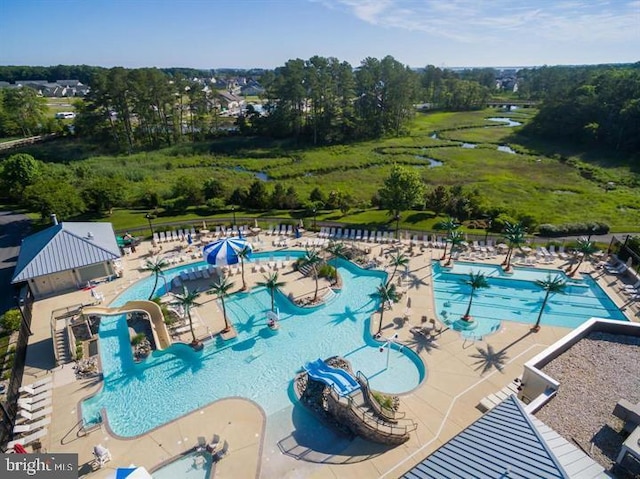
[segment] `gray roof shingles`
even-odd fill
[[[515,396],[510,396],[405,474],[402,478],[413,479],[450,479],[469,478],[487,479],[510,478],[534,479],[551,478],[563,479],[569,477],[548,447]]]
[[[112,225],[108,223],[96,223],[84,222],[74,223],[68,222],[55,225],[28,237],[23,240],[12,283],[22,282],[36,277],[116,259],[121,256]]]

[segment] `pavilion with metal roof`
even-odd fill
[[[515,396],[512,395],[480,418],[405,474],[402,478],[413,479],[479,478],[494,479],[520,478],[543,479],[565,479],[570,477],[561,465]]]
[[[92,280],[116,275],[114,264],[122,255],[111,223],[87,222],[56,222],[51,227],[29,236],[23,240],[11,284],[27,283],[36,299],[66,292],[82,287]]]

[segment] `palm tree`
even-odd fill
[[[456,222],[455,218],[449,217],[439,224],[437,228],[438,229],[447,231],[447,236],[450,237],[452,232],[458,228],[459,228],[460,224]],[[445,248],[441,260],[443,260],[446,258],[447,248],[447,244],[445,241]]]
[[[567,275],[572,276],[578,272],[581,265],[585,259],[589,259],[597,250],[594,243],[585,238],[579,238],[577,242],[576,250],[576,254],[581,255],[578,263],[574,270]]]
[[[469,303],[466,311],[462,319],[466,321],[472,321],[472,317],[470,316],[470,312],[475,291],[479,289],[489,288],[490,286],[486,278],[485,274],[480,272],[476,273],[471,272],[468,279],[463,281],[464,284],[471,286],[471,290]]]
[[[153,297],[157,288],[158,283],[160,275],[164,276],[162,269],[168,265],[166,260],[158,256],[148,259],[147,259],[144,266],[144,269],[152,272],[155,276],[154,285],[152,290],[147,300],[152,300]]]
[[[409,258],[404,255],[401,251],[397,251],[390,255],[390,261],[389,265],[394,267],[393,271],[386,284],[388,287],[393,279],[396,273],[399,266],[405,266],[410,262]]]
[[[444,266],[450,266],[452,262],[452,256],[454,252],[455,248],[457,248],[464,241],[464,237],[461,231],[451,231],[447,239],[446,238],[446,243],[451,243],[451,246],[448,259]]]
[[[346,246],[341,242],[334,242],[332,240],[326,248],[326,251],[332,255],[335,260],[339,258],[346,259]]]
[[[525,241],[525,231],[524,226],[520,223],[512,224],[508,222],[505,222],[505,226],[503,231],[503,235],[507,242],[509,247],[505,259],[502,264],[505,266],[505,270],[509,271],[511,267],[511,261],[513,252],[515,248],[519,248]]]
[[[398,301],[399,297],[394,284],[387,284],[381,283],[374,294],[375,297],[380,300],[380,313],[379,326],[376,335],[380,334],[382,329],[383,315],[384,315],[385,305],[390,302],[394,302]]]
[[[273,272],[266,276],[265,277],[265,281],[257,282],[258,286],[264,286],[269,290],[271,298],[271,311],[275,313],[275,302],[274,298],[275,294],[275,290],[281,287],[286,283],[282,282],[278,282],[278,272]]]
[[[531,330],[535,332],[539,331],[541,318],[550,295],[557,293],[564,294],[567,285],[565,280],[559,275],[552,279],[550,274],[545,280],[535,280],[536,284],[547,292],[546,293],[535,324],[531,329]]]
[[[319,280],[318,275],[317,266],[322,260],[318,252],[314,249],[306,249],[305,255],[301,259],[301,265],[311,267],[312,272],[315,279],[315,291],[313,301],[317,301],[318,292],[319,286]]]
[[[190,331],[192,335],[192,344],[198,343],[197,342],[194,331],[192,317],[190,312],[192,307],[200,305],[196,301],[201,294],[197,288],[191,291],[189,291],[187,287],[183,285],[183,294],[172,293],[175,299],[176,300],[170,304],[177,306],[181,306],[185,312],[189,321]]]
[[[221,301],[223,312],[223,316],[225,324],[225,329],[224,327],[223,332],[228,332],[230,329],[226,312],[226,308],[224,299],[228,294],[229,290],[234,286],[234,283],[229,281],[227,277],[220,277],[216,283],[211,283],[210,286],[212,290],[218,297]]]
[[[244,260],[248,258],[252,250],[246,243],[241,250],[237,250],[236,254],[240,261],[241,265],[242,288],[243,291],[247,289],[245,278]]]

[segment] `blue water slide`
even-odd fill
[[[359,383],[355,379],[355,378],[346,371],[340,368],[334,368],[328,365],[322,359],[317,359],[316,361],[307,363],[305,369],[310,377],[315,380],[321,381],[330,386],[333,386],[342,396],[347,395],[356,390],[360,387]]]

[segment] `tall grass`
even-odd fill
[[[486,120],[490,117],[507,116],[526,123],[536,110],[524,109],[507,113],[489,109],[473,112],[438,112],[417,114],[406,135],[344,145],[314,147],[297,145],[289,140],[275,141],[262,138],[233,137],[193,144],[185,143],[160,150],[126,155],[110,155],[85,142],[69,140],[34,146],[31,150],[37,158],[47,161],[63,161],[72,168],[81,168],[93,175],[121,179],[126,185],[127,201],[132,202],[152,186],[164,194],[169,194],[173,185],[185,176],[203,181],[211,176],[222,180],[230,192],[237,187],[247,188],[256,178],[255,172],[269,175],[268,190],[276,180],[286,187],[294,186],[302,200],[317,186],[327,193],[335,189],[353,196],[357,208],[362,208],[380,188],[392,165],[397,162],[416,169],[428,186],[461,184],[479,190],[487,205],[504,207],[511,213],[532,215],[540,224],[585,221],[604,221],[615,231],[634,231],[640,226],[640,177],[624,159],[611,152],[592,152],[527,138],[520,133],[521,128],[510,128]],[[358,224],[385,224],[388,220],[385,212],[374,210],[354,210],[345,216],[335,212],[321,212],[322,217]],[[144,212],[133,210],[119,210],[109,219],[120,229],[145,225]],[[432,225],[435,216],[428,212],[406,212],[403,216],[403,227],[425,228]],[[194,208],[174,220],[198,219],[212,214],[204,208]],[[498,144],[507,144],[522,154],[514,155],[495,150]],[[442,161],[442,166],[429,168],[425,157]],[[608,192],[602,187],[610,180],[617,186]],[[461,148],[461,142],[476,143],[475,149]],[[438,132],[438,139],[431,138],[432,132]]]

